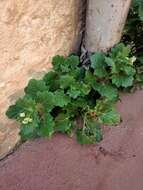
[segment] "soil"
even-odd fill
[[[27,142],[20,147],[16,152],[0,162],[0,190],[142,190],[143,188],[143,91],[139,91],[135,93],[123,95],[120,102],[118,104],[118,109],[122,116],[123,122],[118,126],[106,129],[104,135],[104,140],[100,143],[98,145],[84,146],[79,145],[74,138],[69,138],[63,135],[56,135],[51,140],[43,139],[39,139],[31,142]]]

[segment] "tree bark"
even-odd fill
[[[90,52],[102,51],[106,51],[112,47],[117,43],[120,41],[122,34],[123,29],[125,24],[129,9],[131,1],[132,0],[88,0],[87,11],[86,24],[85,43],[86,49]]]

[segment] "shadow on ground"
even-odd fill
[[[85,146],[78,145],[75,140],[62,135],[57,135],[50,140],[37,140],[23,144],[17,151],[6,159],[0,162],[0,190],[142,190],[143,188],[143,91],[139,91],[134,94],[126,95],[122,95],[122,100],[118,105],[118,109],[122,116],[123,121],[120,126],[114,127],[106,131],[104,135],[104,140],[99,145]]]

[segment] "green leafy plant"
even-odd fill
[[[143,86],[143,43],[142,39],[143,33],[143,4],[142,0],[133,0],[129,13],[122,40],[123,43],[121,43],[112,48],[108,53],[96,52],[90,56],[90,66],[85,68],[80,62],[78,56],[72,55],[66,58],[58,55],[53,58],[53,69],[50,71],[40,80],[33,79],[29,81],[28,85],[25,89],[25,93],[24,97],[17,100],[15,104],[10,106],[5,114],[11,119],[14,119],[21,124],[20,133],[22,141],[39,137],[44,137],[51,138],[56,133],[63,133],[71,136],[75,133],[80,144],[91,144],[100,142],[103,138],[102,126],[114,126],[120,124],[120,116],[116,109],[116,103],[119,98],[119,91],[132,89],[138,86]]]
[[[125,38],[128,43],[132,43],[132,42],[136,44],[137,43],[138,45],[142,43],[140,42],[138,41],[143,39],[139,37],[143,36],[142,35],[143,33],[143,24],[142,26],[143,18],[143,1],[141,0],[133,0],[130,9],[124,32]]]
[[[98,53],[98,52],[90,56],[91,66],[87,69],[83,68],[79,60],[79,56],[72,55],[68,57],[56,56],[53,59],[53,69],[46,74],[41,80],[31,79],[25,89],[25,96],[16,101],[14,105],[10,106],[6,113],[9,118],[17,120],[21,126],[20,134],[23,141],[33,138],[42,137],[49,137],[58,132],[66,134],[70,136],[75,132],[76,133],[78,142],[82,144],[90,144],[98,142],[103,139],[102,129],[102,125],[117,125],[120,121],[120,117],[115,108],[115,104],[119,97],[118,89],[132,86],[133,84],[136,71],[133,64],[135,58],[130,56],[130,49],[122,44],[119,44],[112,49],[108,54]],[[80,125],[78,122],[80,119]]]
[[[135,14],[136,12],[138,16],[141,21],[143,21],[143,1],[141,0],[133,0],[132,5],[131,9],[132,8]]]
[[[122,40],[125,44],[130,44],[132,55],[133,53],[136,58],[136,60],[134,64],[136,69],[136,79],[134,82],[134,89],[138,88],[142,88],[143,84],[143,37],[143,1],[141,0],[133,0],[132,3],[129,13]]]

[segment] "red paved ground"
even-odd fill
[[[119,103],[118,108],[122,115],[123,123],[118,127],[113,128],[105,133],[104,141],[97,146],[81,146],[77,144],[75,140],[66,137],[59,134],[49,141],[45,140],[37,140],[33,142],[28,142],[23,145],[12,155],[5,160],[0,162],[0,190],[143,190],[143,90],[134,94],[124,96],[121,103]]]

